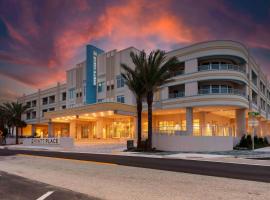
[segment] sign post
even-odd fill
[[[259,116],[259,112],[249,112],[248,114],[251,119],[250,118],[248,122],[249,126],[253,127],[252,128],[252,150],[256,149],[254,147],[254,142],[255,130],[255,126],[256,128],[259,124],[258,119],[257,121],[256,117]]]

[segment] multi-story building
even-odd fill
[[[155,94],[155,101],[153,107],[153,115],[154,137],[158,135],[171,135],[226,137],[237,137],[252,131],[248,124],[248,111],[260,112],[259,125],[256,129],[256,134],[260,136],[269,135],[270,101],[270,87],[267,78],[255,61],[246,47],[240,43],[231,41],[210,41],[196,44],[183,48],[167,52],[166,57],[176,56],[180,62],[179,67],[172,72],[172,82],[162,86]],[[131,47],[120,51],[116,50],[105,52],[89,44],[86,49],[86,61],[77,64],[75,68],[67,71],[67,83],[63,85],[58,84],[57,87],[46,90],[20,98],[19,101],[30,105],[34,108],[24,116],[28,125],[23,134],[27,135],[54,136],[69,136],[79,140],[90,141],[96,139],[121,138],[133,138],[136,127],[136,110],[134,96],[124,83],[121,73],[121,62],[133,67],[129,52],[139,53],[138,49]],[[147,132],[146,108],[143,115],[143,133]]]

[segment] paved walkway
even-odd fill
[[[0,149],[6,148],[9,149],[34,150],[39,151],[41,150],[46,151],[67,152],[80,153],[103,154],[115,155],[130,156],[142,157],[157,158],[163,158],[194,160],[206,161],[219,162],[229,163],[244,164],[255,165],[270,166],[270,159],[266,160],[250,159],[251,158],[270,158],[270,147],[254,150],[256,151],[249,151],[245,150],[241,151],[214,152],[203,153],[203,152],[194,153],[188,152],[166,152],[152,153],[130,152],[123,152],[126,148],[126,143],[106,143],[108,144],[100,143],[93,143],[89,144],[85,143],[80,143],[71,148],[67,149],[58,147],[48,147],[32,146],[16,145],[12,145],[0,146]]]

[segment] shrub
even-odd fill
[[[240,142],[239,143],[236,147],[237,148],[243,148],[252,149],[252,139],[251,135],[243,135],[241,138]],[[269,145],[268,141],[266,137],[262,138],[257,136],[254,136],[254,147],[256,148],[260,148],[264,147],[269,146]]]

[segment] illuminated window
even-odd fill
[[[98,84],[98,91],[99,93],[104,91],[105,83],[104,81],[100,82]]]
[[[200,123],[199,119],[194,119],[193,122],[193,135],[199,136],[200,134]]]

